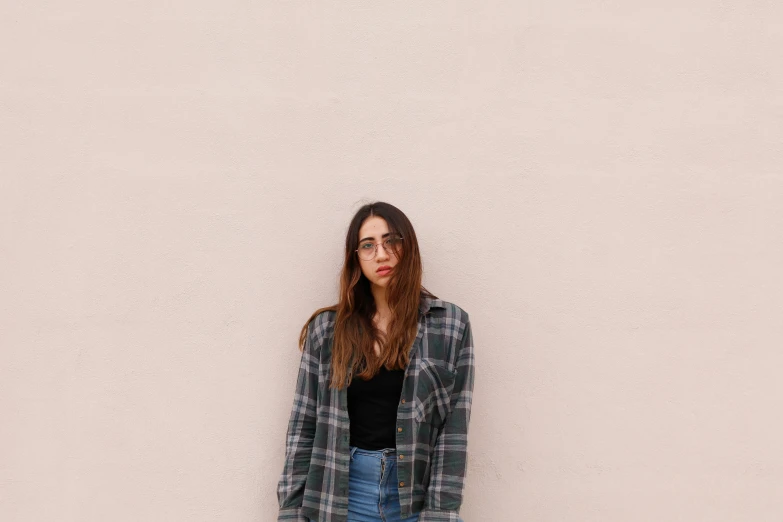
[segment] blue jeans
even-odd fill
[[[400,513],[397,472],[397,456],[394,448],[374,451],[361,449],[354,446],[350,447],[351,458],[349,472],[349,501],[347,522],[417,522],[419,518],[418,514],[402,519]]]
[[[361,449],[350,445],[349,490],[349,501],[347,522],[417,522],[419,518],[419,513],[403,519],[400,514],[397,471],[397,459],[396,450],[392,448],[374,451]]]
[[[392,448],[374,451],[361,449],[352,446],[349,479],[349,505],[348,522],[417,522],[419,514],[403,519],[400,514],[397,472],[397,459],[396,450]]]

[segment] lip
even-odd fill
[[[390,267],[385,265],[380,267],[376,270],[376,273],[380,276],[386,276],[390,274],[394,267]]]

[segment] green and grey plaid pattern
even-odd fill
[[[420,511],[419,522],[458,522],[467,461],[467,436],[470,417],[475,363],[471,329],[468,314],[453,303],[422,296],[418,333],[411,350],[411,359],[405,375],[397,416],[398,489],[403,518]],[[322,312],[309,324],[297,380],[295,396],[287,430],[285,465],[278,485],[279,521],[306,522],[310,519],[320,522],[345,522],[348,514],[349,447],[350,437],[346,390],[329,389],[331,353],[335,319],[335,312]]]

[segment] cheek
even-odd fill
[[[371,268],[367,263],[361,262],[360,265],[362,272],[366,278],[371,279],[373,272]]]

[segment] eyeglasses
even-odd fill
[[[391,255],[397,255],[400,251],[403,241],[403,237],[399,235],[391,235],[385,239],[382,243],[376,243],[368,241],[361,243],[356,251],[361,259],[366,260],[372,260],[376,255],[378,245],[383,245],[384,250]]]

